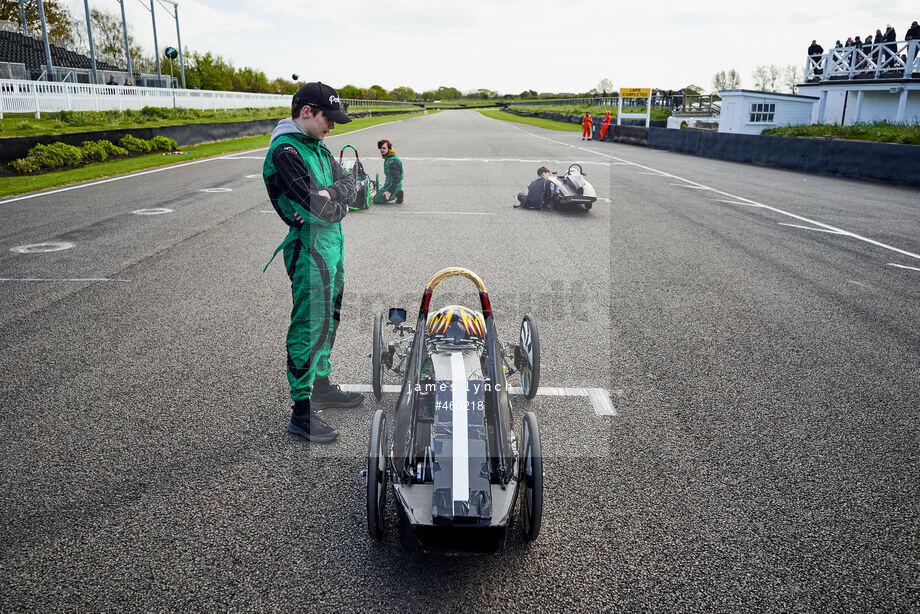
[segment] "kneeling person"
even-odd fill
[[[550,170],[542,165],[537,171],[538,177],[528,185],[527,192],[522,192],[517,195],[520,204],[513,206],[517,208],[522,206],[528,209],[544,209],[548,208],[550,184],[549,180]]]
[[[386,179],[384,184],[373,197],[373,202],[376,204],[395,201],[397,203],[403,203],[404,193],[402,189],[403,169],[401,162],[392,147],[392,143],[386,139],[381,139],[377,144],[384,161],[384,171]]]

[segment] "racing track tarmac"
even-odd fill
[[[920,339],[920,209],[916,191],[709,160],[627,146],[580,142],[579,136],[490,120],[472,111],[454,111],[375,127],[326,141],[334,151],[349,142],[364,152],[371,173],[381,169],[375,140],[390,137],[406,168],[406,202],[346,217],[346,298],[333,361],[336,382],[368,384],[372,313],[394,304],[414,310],[428,275],[444,266],[461,265],[477,271],[488,285],[501,337],[512,339],[523,312],[533,313],[541,330],[544,386],[605,388],[617,415],[598,416],[584,397],[515,398],[515,414],[532,408],[539,417],[545,450],[546,504],[541,537],[528,548],[516,538],[502,557],[446,558],[405,554],[391,524],[385,544],[372,544],[366,534],[362,469],[372,409],[393,407],[395,393],[356,409],[325,412],[343,434],[334,446],[310,446],[283,431],[288,414],[283,359],[290,290],[280,262],[260,271],[285,231],[270,209],[260,177],[260,150],[34,198],[0,202],[0,279],[107,279],[116,281],[0,281],[0,436],[0,611],[221,611],[518,610],[525,601],[534,610],[826,611],[907,610],[918,603]],[[510,207],[541,163],[560,170],[578,159],[604,201],[591,210],[537,213]],[[73,243],[72,249],[20,255],[10,248],[53,241]],[[465,283],[450,279],[440,296],[446,301],[474,301]],[[152,207],[172,210],[159,216],[131,213]]]

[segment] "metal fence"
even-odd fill
[[[912,40],[866,45],[859,47],[832,48],[827,54],[807,56],[805,70],[805,82],[853,79],[888,79],[895,78],[910,79],[916,74],[920,74],[920,40]]]

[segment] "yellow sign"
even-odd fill
[[[620,88],[620,96],[624,98],[641,98],[650,96],[650,88]]]

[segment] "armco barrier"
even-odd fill
[[[85,141],[108,140],[116,144],[125,135],[130,134],[138,138],[149,139],[159,135],[175,139],[181,148],[204,143],[250,136],[265,135],[269,134],[281,118],[228,122],[197,123],[158,127],[108,130],[52,135],[42,135],[23,137],[11,137],[0,139],[0,163],[8,163],[15,159],[25,157],[29,149],[38,144],[47,144],[58,142],[79,146]],[[410,111],[361,111],[349,113],[353,117],[391,115],[415,112],[418,109]]]
[[[897,185],[920,187],[920,146],[833,139],[731,134],[689,129],[681,130],[624,126],[613,126],[606,140],[667,150],[718,159],[858,179],[877,181]]]

